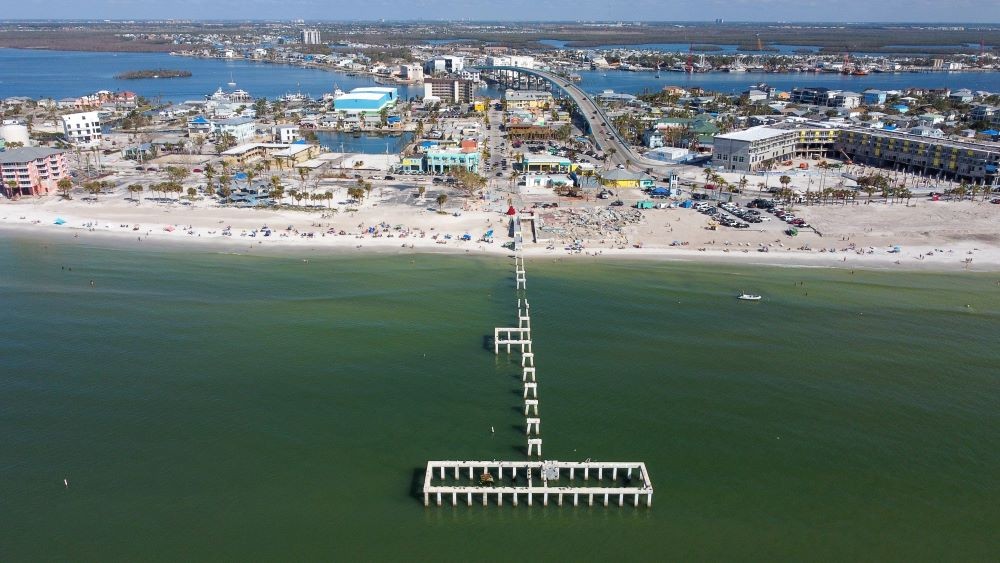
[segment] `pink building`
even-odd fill
[[[56,190],[58,180],[69,176],[65,158],[65,151],[51,148],[33,147],[25,147],[0,152],[0,176],[3,191],[10,199],[22,195],[41,195]]]

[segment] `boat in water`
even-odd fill
[[[755,294],[750,294],[743,292],[737,298],[738,300],[757,301],[761,300],[763,298],[759,295]]]

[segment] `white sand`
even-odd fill
[[[163,244],[209,245],[234,251],[298,250],[313,253],[350,252],[449,252],[507,255],[507,217],[498,212],[446,205],[447,215],[435,212],[430,198],[420,206],[372,201],[359,206],[357,212],[240,209],[199,201],[188,205],[145,202],[139,205],[113,194],[95,202],[78,199],[66,201],[54,196],[0,202],[0,228],[23,235],[85,241],[115,241],[138,247]],[[526,245],[527,256],[592,256],[734,262],[783,265],[964,271],[1000,271],[1000,206],[976,202],[932,202],[914,200],[910,207],[900,204],[798,206],[794,211],[822,232],[823,236],[804,230],[795,238],[782,234],[787,225],[775,219],[746,230],[706,230],[708,217],[687,209],[646,210],[643,221],[624,230],[630,244],[613,247],[596,234],[585,240],[582,252],[567,252],[566,241]],[[248,235],[265,224],[274,231],[270,237]],[[495,229],[494,243],[477,240],[489,229]],[[389,224],[387,231],[379,226],[377,235],[365,233],[368,227]],[[457,239],[466,232],[474,238],[468,243]],[[898,254],[889,252],[895,244],[902,248]],[[56,217],[64,219],[67,224],[55,226]],[[232,237],[221,234],[230,225]],[[672,247],[673,240],[688,244]]]

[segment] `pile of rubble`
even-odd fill
[[[585,243],[596,243],[605,246],[625,246],[629,244],[630,227],[641,223],[644,218],[640,210],[627,207],[593,207],[593,208],[559,209],[541,214],[539,238],[549,238],[558,242],[568,242],[581,241]]]

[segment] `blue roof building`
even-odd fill
[[[386,87],[367,87],[354,89],[349,93],[334,99],[334,110],[340,112],[375,114],[379,113],[384,109],[394,106],[398,97],[398,89]]]

